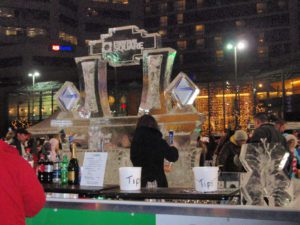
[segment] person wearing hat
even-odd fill
[[[21,128],[17,129],[15,133],[16,133],[14,140],[11,144],[11,145],[17,147],[15,148],[19,151],[19,155],[24,156],[26,148],[27,148],[27,141],[28,141],[30,137],[30,133],[25,129],[24,128]]]
[[[241,146],[247,142],[248,136],[246,132],[242,130],[236,130],[234,134],[230,138],[229,142],[226,143],[221,150],[217,161],[221,171],[232,172],[245,172],[245,171],[238,159],[240,154],[241,148]]]

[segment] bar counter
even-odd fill
[[[75,185],[67,185],[47,184],[43,184],[45,192],[50,193],[61,193],[78,194],[78,198],[97,198],[117,200],[121,199],[124,200],[139,200],[152,199],[161,200],[165,199],[172,200],[176,199],[177,200],[214,200],[218,201],[224,200],[228,200],[235,196],[238,197],[239,193],[239,189],[226,189],[208,193],[201,193],[197,192],[193,189],[185,188],[150,188],[152,189],[143,188],[138,191],[121,191],[117,185],[106,185],[103,187],[91,187]]]
[[[84,224],[94,225],[166,225],[170,224],[175,225],[216,225],[225,224],[242,225],[300,225],[300,209],[291,208],[269,207],[249,206],[222,204],[198,204],[197,201],[190,201],[191,199],[203,201],[207,199],[217,200],[224,199],[229,199],[238,194],[238,190],[230,190],[226,192],[209,193],[197,193],[193,189],[179,188],[142,189],[141,191],[129,192],[120,191],[118,187],[113,185],[95,189],[83,187],[75,186],[44,185],[45,191],[49,192],[77,194],[81,198],[75,199],[68,199],[48,197],[45,207],[36,217],[27,220],[27,225],[37,225],[41,224],[50,225],[86,225]],[[99,196],[102,199],[88,198],[83,198],[88,195]],[[181,199],[184,203],[174,199]],[[173,203],[168,200],[175,200]]]

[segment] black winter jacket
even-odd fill
[[[142,167],[142,180],[141,184],[144,188],[149,180],[151,182],[156,180],[158,187],[168,187],[167,180],[164,171],[164,158],[171,162],[174,162],[178,160],[178,150],[174,147],[169,146],[167,142],[163,139],[160,131],[156,129],[147,127],[140,127],[136,129],[133,140],[131,144],[130,154],[130,158],[132,162],[135,167]]]
[[[265,123],[267,124],[263,124],[259,127],[255,129],[252,137],[249,142],[252,143],[261,143],[261,139],[262,139],[266,138],[268,143],[280,143],[286,148],[287,148],[287,144],[285,139],[283,135],[271,124]]]
[[[221,150],[218,157],[218,164],[220,167],[221,171],[232,172],[245,172],[245,170],[241,164],[237,164],[233,161],[235,157],[239,157],[241,149],[241,146],[238,146],[233,136],[229,139],[231,140],[225,144]]]

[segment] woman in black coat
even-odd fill
[[[168,187],[167,180],[164,171],[164,158],[171,162],[174,162],[178,160],[178,151],[174,146],[169,146],[167,142],[162,138],[162,133],[160,132],[155,118],[149,115],[143,115],[138,121],[136,129],[131,146],[130,153],[130,157],[132,162],[135,167],[142,167],[142,173],[141,177],[142,181],[141,185],[144,187],[148,184],[146,183],[156,181],[158,187]]]

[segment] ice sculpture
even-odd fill
[[[69,82],[65,82],[64,84],[58,91],[55,95],[54,97],[58,105],[62,111],[73,111],[77,109],[78,108],[78,104],[80,100],[80,96],[79,92],[73,83]]]
[[[151,113],[155,112],[158,113],[167,113],[167,106],[169,103],[164,100],[163,92],[169,84],[173,65],[176,54],[175,50],[171,48],[160,48],[162,49],[150,50],[144,51],[143,58],[143,88],[140,107],[139,108],[139,114],[147,113],[152,109]]]
[[[287,206],[292,200],[293,195],[291,189],[290,180],[285,171],[284,168],[289,156],[289,154],[283,146],[279,144],[271,144],[266,142],[266,140],[262,140],[262,143],[248,144],[242,146],[240,157],[242,163],[247,172],[242,182],[241,189],[247,205],[274,206]]]
[[[191,106],[194,102],[197,96],[200,92],[200,90],[190,79],[185,73],[181,72],[180,72],[167,88],[165,91],[165,95],[170,98],[174,101],[176,106],[180,109],[182,109],[187,106]]]
[[[84,118],[90,113],[93,117],[100,116],[111,116],[111,112],[108,101],[107,86],[107,75],[106,62],[102,60],[100,56],[88,56],[86,57],[79,57],[75,59],[78,67],[81,72],[79,77],[80,89],[82,96],[81,106],[79,109],[79,115]]]

